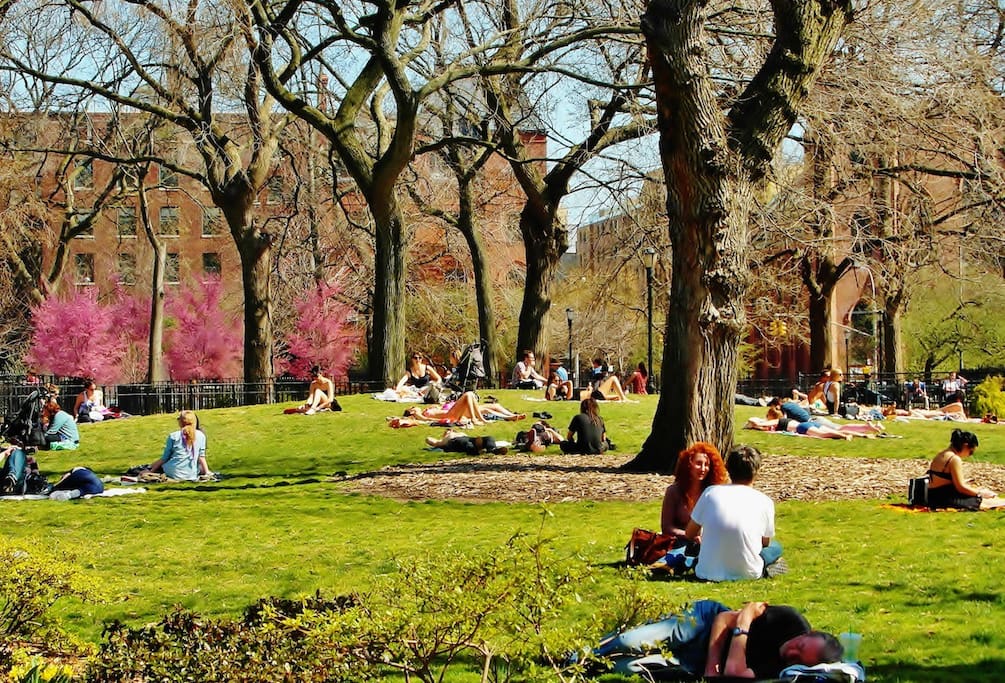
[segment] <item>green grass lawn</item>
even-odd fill
[[[450,456],[423,450],[423,438],[440,432],[426,427],[387,429],[384,418],[404,408],[360,396],[340,398],[344,413],[283,416],[279,405],[200,412],[208,436],[210,465],[227,476],[221,483],[152,486],[147,494],[83,502],[1,502],[7,539],[70,550],[107,596],[100,604],[63,603],[57,608],[68,630],[96,643],[104,623],[115,618],[137,625],[152,621],[177,603],[211,616],[234,616],[260,596],[303,596],[318,589],[335,594],[368,587],[377,575],[395,570],[394,558],[444,556],[458,551],[491,553],[516,531],[536,533],[541,524],[540,506],[495,503],[401,502],[343,493],[324,479],[335,472],[357,473],[396,463],[427,461]],[[851,628],[864,633],[862,654],[872,681],[991,681],[1005,677],[1004,513],[913,514],[882,507],[880,501],[779,503],[777,526],[792,571],[772,581],[719,584],[650,581],[642,588],[672,608],[692,598],[711,597],[733,605],[757,598],[800,607],[815,626],[837,632]],[[598,580],[581,586],[582,599],[568,619],[584,621],[626,590],[629,579],[614,566],[633,527],[658,525],[659,500],[646,504],[583,502],[550,505],[544,533],[561,540],[559,553],[593,564]],[[158,457],[166,433],[176,427],[173,414],[82,426],[81,450],[41,455],[42,470],[51,475],[75,465],[87,465],[100,474],[115,474]],[[779,438],[747,430],[737,437],[769,452],[897,458],[930,456],[947,443],[953,423],[887,424],[904,439],[841,441]],[[622,452],[634,453],[647,435],[657,399],[648,396],[639,403],[602,406],[609,433]],[[563,431],[579,404],[525,402],[523,391],[493,391],[506,406],[522,411],[549,410]],[[1005,426],[973,425],[981,440],[977,461],[1005,463]],[[526,423],[499,422],[478,431],[509,439]],[[737,423],[763,409],[737,408]]]

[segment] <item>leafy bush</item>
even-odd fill
[[[95,593],[74,566],[72,559],[65,555],[47,555],[5,542],[0,540],[0,612],[0,673],[16,674],[15,680],[32,680],[44,674],[56,676],[57,672],[42,661],[28,658],[27,652],[55,655],[78,653],[80,648],[59,628],[51,614],[51,607],[62,598],[72,597],[87,601],[95,599]],[[21,671],[11,671],[20,664]]]
[[[972,411],[974,415],[981,416],[991,413],[1000,418],[1005,417],[1005,392],[1003,392],[1003,378],[999,376],[992,376],[987,378],[972,391]]]
[[[573,639],[569,633],[556,629],[562,605],[575,594],[573,586],[583,579],[586,563],[578,560],[568,568],[555,559],[543,542],[517,536],[498,551],[487,556],[458,556],[448,560],[401,561],[394,573],[381,577],[372,593],[326,599],[319,594],[304,600],[266,599],[249,608],[240,620],[208,621],[193,613],[178,608],[156,624],[133,629],[116,622],[106,629],[106,640],[88,671],[89,681],[115,683],[138,680],[259,681],[359,681],[380,679],[395,671],[407,680],[442,681],[448,669],[457,664],[480,673],[482,681],[535,680],[554,681]]]

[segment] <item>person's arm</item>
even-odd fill
[[[702,528],[701,525],[697,524],[693,519],[689,521],[685,530],[685,535],[688,540],[699,540]]]
[[[993,497],[984,495],[991,492],[974,488],[968,482],[963,474],[961,457],[954,456],[950,459],[949,466],[949,470],[952,477],[953,484],[957,491],[964,495],[972,496]]]
[[[330,379],[326,379],[326,397],[329,404],[334,400],[334,382]]]
[[[755,672],[747,665],[747,647],[749,636],[744,632],[748,632],[753,621],[764,613],[768,603],[760,602],[752,602],[747,604],[739,611],[733,629],[739,629],[742,633],[735,633],[731,640],[724,668],[723,675],[741,678],[756,678]]]
[[[442,377],[438,373],[435,368],[431,365],[427,365],[427,371],[432,382],[442,383]]]
[[[74,406],[73,415],[76,416],[80,414],[80,408],[84,401],[84,393],[82,392],[77,395]]]
[[[409,378],[409,374],[407,371],[402,377],[397,384],[395,388],[396,391],[401,391],[406,385]]]
[[[739,611],[727,611],[719,614],[714,618],[711,628],[704,676],[709,677],[722,676],[722,662],[724,649],[728,634],[736,625]]]
[[[676,514],[680,504],[680,496],[676,485],[667,486],[661,511],[661,532],[665,535],[683,536],[685,533],[686,520],[682,523],[677,519]]]

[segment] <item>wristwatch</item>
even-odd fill
[[[732,631],[732,636],[735,637],[742,635],[749,635],[749,631],[738,627],[734,627]]]

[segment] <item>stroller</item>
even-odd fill
[[[477,389],[478,381],[486,377],[483,354],[486,346],[485,341],[481,340],[468,345],[462,352],[456,367],[447,385],[458,394],[468,391],[473,391]]]
[[[41,408],[50,396],[48,392],[42,389],[37,389],[30,392],[28,396],[23,400],[17,411],[6,416],[0,428],[0,436],[3,440],[25,448],[40,448],[46,445],[41,420]]]

